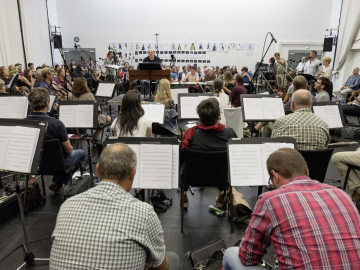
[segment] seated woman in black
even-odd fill
[[[232,128],[225,128],[225,125],[218,122],[221,120],[220,113],[220,109],[218,100],[214,98],[210,98],[202,101],[197,107],[197,112],[200,118],[200,124],[187,130],[184,135],[181,150],[181,154],[183,157],[185,149],[190,149],[200,151],[227,151],[227,143],[230,138],[237,138],[236,134]],[[219,194],[217,199],[218,207],[222,208],[224,201],[224,190],[219,190]],[[186,193],[188,186],[185,186],[184,199],[184,208],[187,208],[189,202]]]
[[[352,116],[359,117],[360,115],[360,94],[358,97],[356,91],[353,91],[352,93],[353,101],[349,102],[345,105],[342,105],[343,115],[344,113],[346,123],[348,123],[348,121],[346,118],[346,116]]]

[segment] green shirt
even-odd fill
[[[277,72],[277,74],[285,74],[286,67],[285,63],[285,59],[284,58],[280,58],[280,61],[284,61],[284,64],[282,65],[277,61],[275,61],[276,68]]]

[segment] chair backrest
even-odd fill
[[[159,124],[157,123],[152,123],[152,133],[156,135],[168,136],[172,136],[177,135],[173,133],[168,130]]]
[[[189,149],[185,151],[185,161],[184,180],[185,184],[196,187],[222,187],[229,186],[228,179],[228,166],[227,151],[197,151]]]
[[[243,129],[244,125],[243,120],[241,107],[237,107],[239,108],[224,108],[224,115],[226,122],[225,127],[228,128],[233,128],[233,129],[236,134],[238,138],[243,138]]]
[[[317,150],[299,150],[299,151],[302,155],[307,163],[309,171],[309,177],[312,179],[317,180],[322,183],[323,182],[324,182],[328,166],[330,160],[333,152],[335,150],[332,148],[327,148],[329,149]]]
[[[60,144],[60,141],[56,139],[57,140],[47,140],[45,141],[42,155],[40,163],[40,167],[39,174],[42,175],[64,174],[66,173],[65,164],[62,148]]]

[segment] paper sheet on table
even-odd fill
[[[141,166],[139,156],[140,158],[140,144],[127,144],[136,154],[137,159],[136,172],[133,182],[132,188],[137,189],[141,188],[140,187],[140,168]]]
[[[172,97],[172,100],[173,98],[175,104],[178,104],[178,94],[181,93],[188,93],[188,88],[177,88],[175,89],[170,89]]]
[[[56,98],[56,96],[54,95],[50,95],[50,107],[48,111],[49,113],[51,111],[54,104],[54,102]]]
[[[261,160],[261,144],[233,144],[229,146],[230,171],[231,181],[231,186],[252,186],[263,185],[263,168]]]
[[[328,121],[327,123],[328,123],[329,128],[342,128],[343,126],[343,125],[340,114],[338,105],[326,105],[326,113]],[[317,107],[321,107],[319,106],[314,106],[314,108]]]
[[[261,97],[263,106],[262,107],[264,115],[264,120],[275,120],[285,115],[283,107],[282,99],[280,98],[262,98]]]
[[[140,162],[141,166],[140,175],[140,184],[141,188],[158,189],[171,189],[172,165],[172,145],[162,145],[158,144],[154,145],[148,144],[142,144],[140,148]]]
[[[262,108],[262,99],[260,98],[243,98],[243,102],[242,106],[244,107],[245,120],[251,119],[256,120],[264,119],[264,114]]]
[[[173,189],[177,189],[179,186],[179,145],[172,145],[172,169],[171,188]]]
[[[116,84],[110,83],[99,83],[98,89],[96,93],[96,96],[105,97],[112,97],[113,92],[115,85]]]
[[[181,118],[182,118],[196,119],[200,117],[197,115],[196,108],[198,104],[198,100],[197,97],[180,97],[180,107],[181,111],[180,112]]]
[[[0,118],[6,118],[17,119],[17,118],[21,119],[26,117],[27,116],[28,108],[28,104],[27,97],[25,96],[3,96],[5,97],[0,97]]]
[[[144,116],[150,120],[154,123],[164,124],[164,120],[165,106],[164,104],[142,104],[142,106],[145,112]]]
[[[93,127],[94,107],[93,105],[61,105],[60,109],[59,120],[63,122],[66,127],[77,128],[88,128]]]

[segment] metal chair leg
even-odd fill
[[[258,197],[262,194],[263,186],[258,186]]]
[[[229,199],[228,212],[231,211],[232,211],[233,203],[232,205],[233,199],[232,188],[230,185],[229,195]],[[235,232],[234,231],[234,225],[232,220],[231,219],[230,217],[231,227],[231,233]],[[226,193],[226,188],[225,191]]]
[[[347,185],[348,180],[350,172],[352,168],[353,167],[349,166],[345,177],[343,188],[343,190],[345,190]]]
[[[3,189],[4,188],[3,185],[2,179],[0,175],[0,189]]]
[[[42,186],[43,190],[43,196],[46,196],[46,192],[45,188],[44,177],[45,176],[41,175]]]
[[[189,189],[192,195],[194,195],[194,192],[191,186],[189,186]]]
[[[180,202],[181,212],[181,233],[183,233],[183,227],[184,211],[184,197],[183,199],[184,195],[183,197],[184,193],[184,183],[182,183],[181,186],[181,198]]]

